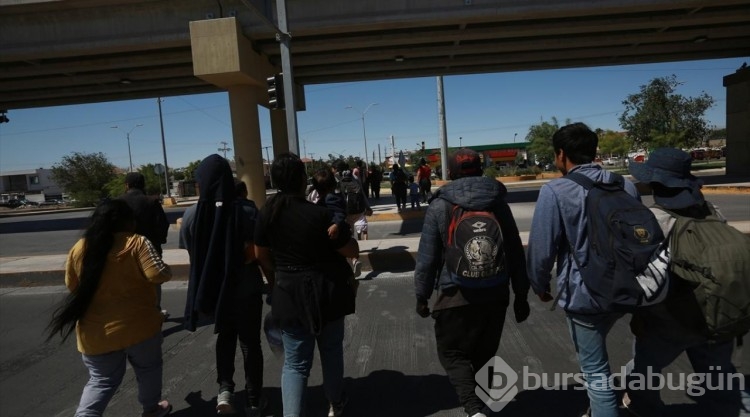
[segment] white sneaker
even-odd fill
[[[236,412],[232,405],[232,401],[233,393],[229,391],[221,391],[217,397],[217,404],[216,408],[217,414],[223,415],[228,414],[233,414]]]
[[[483,413],[477,413],[470,417],[488,417]]]

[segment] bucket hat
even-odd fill
[[[680,209],[704,203],[704,199],[700,189],[703,182],[690,173],[692,158],[687,152],[674,148],[658,148],[653,151],[646,162],[642,163],[630,162],[629,167],[629,173],[640,182],[663,185],[659,189],[654,191],[654,199],[657,204],[668,209]]]

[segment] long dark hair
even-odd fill
[[[84,233],[83,259],[78,286],[67,296],[56,310],[48,327],[48,340],[58,333],[62,336],[64,342],[75,328],[76,324],[85,314],[98,288],[104,268],[107,262],[107,256],[113,245],[115,233],[132,230],[134,223],[134,213],[125,201],[119,200],[111,200],[101,203],[95,210],[91,217],[89,226]]]
[[[271,169],[271,176],[274,183],[279,188],[279,193],[272,197],[267,203],[271,212],[270,224],[273,225],[282,211],[290,204],[293,199],[303,197],[306,186],[306,182],[305,165],[296,154],[287,152],[279,155],[274,159]]]

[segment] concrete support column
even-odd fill
[[[262,206],[266,199],[264,176],[260,126],[257,106],[260,99],[258,89],[248,85],[238,85],[228,88],[234,147],[237,177],[247,185],[249,198],[255,201],[258,206]]]
[[[228,91],[234,145],[237,176],[247,184],[250,198],[261,207],[265,201],[265,185],[260,134],[258,104],[267,103],[266,77],[276,71],[265,57],[255,52],[249,39],[244,36],[235,17],[190,22],[191,44],[194,74],[204,80]]]
[[[286,120],[286,110],[270,110],[270,119],[273,141],[274,160],[276,155],[289,151],[288,132]]]
[[[726,88],[726,129],[727,133],[726,142],[727,149],[726,164],[726,175],[731,176],[750,176],[750,68],[739,69],[733,74],[724,77],[723,84]]]

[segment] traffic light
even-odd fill
[[[272,109],[284,109],[284,100],[283,77],[281,73],[279,73],[267,78],[267,82],[269,99],[269,107]]]

